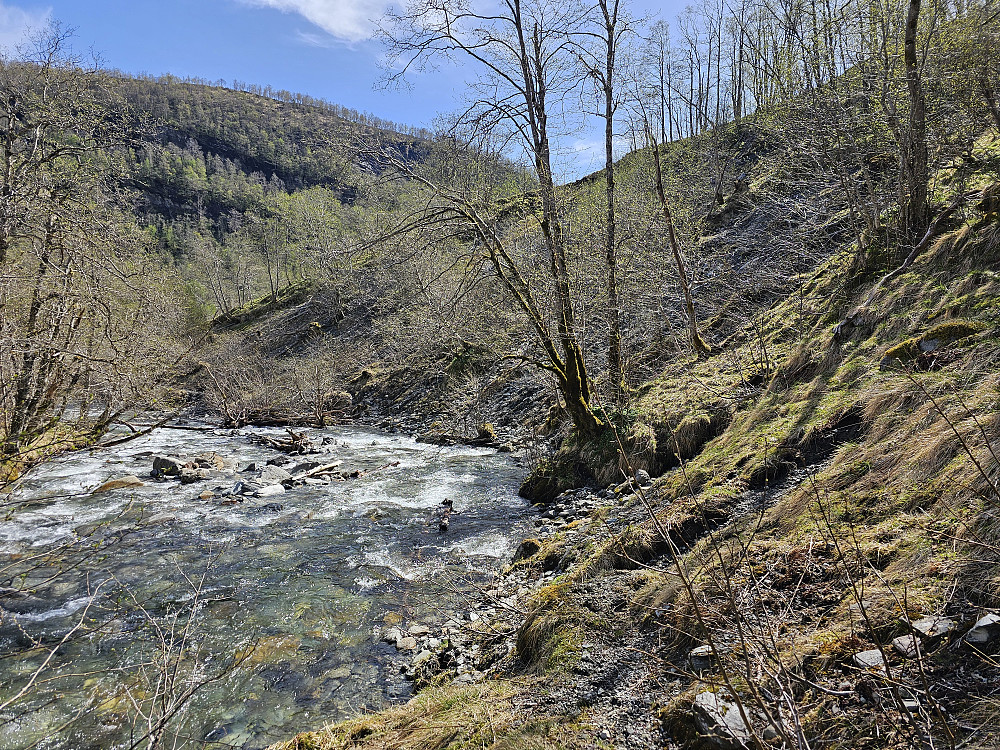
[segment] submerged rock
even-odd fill
[[[137,477],[133,475],[129,475],[121,478],[106,481],[90,493],[94,495],[119,489],[142,487],[145,483]]]

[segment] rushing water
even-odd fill
[[[233,485],[237,478],[186,485],[149,480],[145,487],[88,495],[102,481],[130,474],[148,478],[152,454],[192,455],[213,450],[243,466],[280,455],[249,441],[249,432],[161,430],[118,448],[66,456],[37,470],[8,498],[0,522],[0,585],[31,591],[30,597],[0,598],[5,611],[0,626],[0,704],[10,699],[43,667],[25,694],[0,714],[0,748],[125,748],[168,714],[189,685],[207,681],[169,722],[166,747],[225,747],[256,748],[384,703],[392,683],[385,668],[394,651],[372,635],[383,622],[442,622],[507,555],[523,533],[529,510],[515,494],[520,470],[508,457],[473,448],[442,448],[353,429],[316,430],[312,436],[332,439],[329,460],[341,460],[345,470],[385,467],[364,477],[229,506],[198,497],[204,490]],[[429,519],[445,497],[454,499],[456,514],[446,535]],[[47,664],[54,646],[79,624]]]

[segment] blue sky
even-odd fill
[[[464,69],[448,68],[412,77],[410,91],[389,91],[378,89],[380,45],[369,38],[387,4],[385,0],[0,0],[0,46],[9,47],[21,39],[25,28],[43,26],[50,17],[76,29],[75,46],[78,52],[93,48],[107,66],[125,71],[243,81],[307,94],[403,123],[431,128],[436,115],[459,107]],[[596,129],[569,135],[562,144],[562,171],[565,178],[588,172],[599,165]],[[636,14],[659,13],[669,18],[679,11],[685,0],[639,0],[632,5]]]

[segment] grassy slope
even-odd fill
[[[787,693],[814,747],[859,747],[859,725],[869,747],[903,746],[912,739],[892,706],[899,689],[879,709],[835,693],[849,680],[849,694],[867,689],[848,665],[853,652],[881,646],[905,630],[900,617],[947,613],[965,626],[999,602],[1000,527],[994,517],[1000,494],[1000,223],[971,211],[905,273],[882,287],[869,307],[858,309],[888,266],[887,253],[849,248],[832,257],[756,325],[734,335],[708,359],[678,362],[640,390],[637,409],[641,420],[654,428],[659,442],[692,459],[658,479],[650,495],[658,521],[640,523],[600,542],[595,536],[568,553],[561,538],[548,541],[528,567],[554,555],[576,560],[553,585],[536,592],[520,634],[519,654],[536,677],[530,687],[537,695],[570,678],[561,657],[583,640],[655,636],[660,646],[650,668],[668,673],[673,687],[662,695],[662,721],[676,737],[689,733],[688,706],[705,684],[685,669],[686,651],[700,642],[714,645],[720,664],[713,681],[742,696],[751,719],[770,709],[758,686]],[[279,748],[567,747],[595,741],[599,721],[592,710],[511,710],[511,695],[529,688],[523,682],[500,679],[480,687],[431,687],[406,706],[302,736]],[[972,723],[987,723],[969,744],[987,748],[997,737],[994,704],[981,685],[963,684],[959,676],[992,670],[992,660],[966,648],[929,643],[921,668],[890,656],[894,683],[922,699],[923,711],[912,732],[944,736]],[[589,581],[627,597],[628,609],[596,611],[582,603],[580,587]],[[925,680],[962,683],[960,693],[924,689]],[[833,327],[851,313],[857,324],[835,339]]]

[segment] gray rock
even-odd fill
[[[193,463],[199,468],[221,470],[231,466],[233,464],[220,455],[214,452],[208,452],[197,455],[193,459]]]
[[[712,667],[713,659],[712,647],[706,644],[691,650],[689,654],[689,661],[691,666],[694,671],[699,672],[708,670]]]
[[[168,475],[177,475],[183,467],[185,463],[182,459],[172,456],[157,455],[153,457],[152,472],[153,476]]]
[[[769,743],[775,742],[781,739],[781,732],[772,724],[768,724],[764,729],[762,733],[762,738]]]
[[[881,652],[877,649],[873,649],[857,653],[852,657],[852,661],[855,666],[864,669],[870,669],[886,671],[886,664]]]
[[[0,588],[0,608],[18,614],[28,614],[43,611],[50,606],[46,601],[34,595],[12,588],[5,588]]]
[[[954,619],[938,616],[928,616],[909,623],[911,628],[918,634],[930,639],[936,639],[945,636],[956,629],[957,624]]]
[[[433,653],[427,649],[423,650],[414,657],[412,663],[415,666],[420,666],[424,664],[429,661],[433,657]]]
[[[384,630],[382,633],[382,640],[387,643],[395,643],[403,638],[404,636],[401,630],[397,627],[393,626]]]
[[[294,466],[289,472],[292,476],[307,472],[322,466],[324,462],[316,461],[305,461]]]
[[[267,497],[285,494],[285,488],[280,484],[271,484],[258,489],[253,493],[255,497]]]
[[[635,480],[640,486],[645,487],[651,484],[651,478],[648,472],[644,470],[640,469],[635,472]]]
[[[267,486],[272,485],[276,485],[291,479],[292,475],[287,471],[281,467],[268,464],[262,471],[259,477],[259,482],[263,485]]]
[[[904,635],[893,639],[892,646],[899,654],[908,659],[916,659],[919,653],[918,648],[920,641],[915,635]]]
[[[1000,636],[1000,615],[990,613],[986,615],[978,620],[965,636],[965,640],[972,644],[979,645],[983,645],[995,640]]]
[[[408,629],[409,634],[415,637],[418,637],[428,635],[430,633],[430,629],[428,626],[421,624],[413,624]]]
[[[716,747],[731,750],[751,747],[752,739],[751,732],[744,722],[737,705],[729,699],[712,692],[708,691],[696,695],[692,707],[695,724],[708,742]]]
[[[188,484],[209,479],[211,476],[211,471],[207,469],[197,468],[198,469],[186,468],[181,468],[177,474],[182,484]]]

